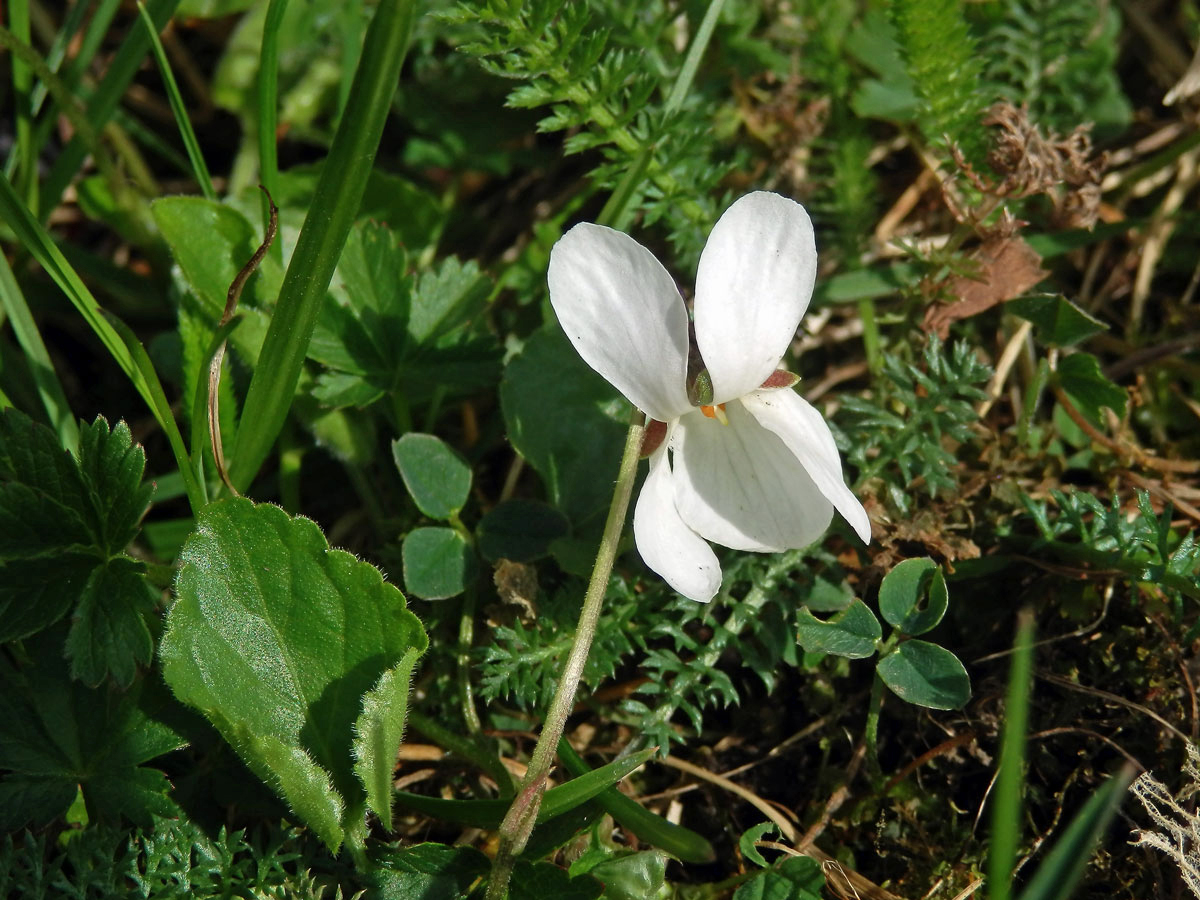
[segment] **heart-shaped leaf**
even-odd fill
[[[902,561],[885,576],[880,586],[879,599],[880,612],[887,622],[905,634],[914,635],[923,634],[938,625],[948,608],[948,593],[942,569],[928,557]]]

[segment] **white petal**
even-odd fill
[[[683,521],[704,538],[736,550],[775,551],[806,546],[821,537],[832,519],[833,507],[784,443],[760,425],[736,400],[726,405],[727,426],[694,412],[681,419],[674,434],[675,501]]]
[[[871,524],[865,509],[844,482],[840,457],[830,429],[821,414],[810,404],[791,389],[755,392],[742,398],[742,403],[763,427],[779,436],[804,467],[822,493],[836,508],[866,544],[871,540]]]
[[[550,256],[548,279],[551,302],[564,331],[583,359],[639,408],[660,421],[669,421],[689,408],[685,387],[688,350],[688,326],[686,309],[673,279],[653,255],[626,234],[604,227],[586,223],[575,226],[555,244]]]
[[[709,602],[720,588],[722,576],[719,563],[711,547],[684,523],[676,509],[671,467],[667,459],[666,442],[650,458],[650,472],[639,495],[634,514],[634,535],[639,552],[647,566],[662,577],[675,590],[696,602]]]
[[[757,389],[778,365],[792,339],[811,298],[816,272],[815,238],[809,216],[800,204],[776,194],[756,191],[739,199],[723,213],[710,235],[699,262],[694,309],[695,331],[698,348],[712,379],[715,402],[721,403]]]

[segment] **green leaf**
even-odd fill
[[[597,795],[595,801],[623,827],[633,832],[641,840],[665,851],[683,862],[698,863],[709,863],[715,860],[716,854],[710,842],[698,833],[662,818],[613,787]],[[559,757],[568,771],[578,777],[592,771],[565,739],[560,739],[558,747]]]
[[[826,621],[819,620],[806,608],[800,611],[798,641],[806,652],[817,652],[852,658],[868,658],[876,652],[876,642],[882,638],[882,627],[872,611],[857,597],[847,608]]]
[[[122,551],[137,534],[141,519],[148,508],[154,491],[153,483],[142,484],[146,456],[140,445],[134,443],[128,427],[122,420],[110,431],[108,424],[101,416],[92,423],[81,431],[79,461],[80,472],[92,507],[97,549],[112,555]]]
[[[401,849],[387,848],[372,854],[378,866],[370,876],[379,900],[460,900],[475,880],[486,875],[490,869],[491,862],[483,853],[470,846],[450,846],[434,843],[425,843]]]
[[[1005,305],[1005,310],[1029,321],[1034,325],[1039,339],[1045,344],[1059,347],[1072,345],[1107,329],[1107,324],[1095,318],[1060,294],[1043,294],[1013,299]]]
[[[167,196],[154,201],[151,206],[154,219],[184,277],[186,284],[199,301],[210,324],[215,325],[224,310],[229,286],[260,244],[262,236],[242,213],[228,205],[194,196]],[[243,301],[253,297],[256,302],[250,305],[267,306],[277,293],[283,276],[278,263],[269,253],[246,285]]]
[[[537,331],[506,367],[500,390],[502,407],[510,441],[543,478],[553,503],[577,526],[591,518],[598,520],[607,508],[627,429],[628,404],[604,379],[585,365],[556,323]]]
[[[547,822],[582,805],[621,780],[648,760],[657,752],[657,748],[649,748],[635,754],[609,763],[547,791],[539,808],[537,823]],[[485,828],[494,828],[500,823],[511,804],[510,799],[480,800],[451,800],[398,791],[396,795],[397,802],[404,806],[443,820]]]
[[[1078,410],[1097,425],[1102,421],[1102,407],[1109,407],[1119,416],[1125,415],[1127,396],[1125,391],[1101,373],[1098,360],[1093,355],[1080,352],[1061,358],[1055,373],[1059,383]]]
[[[483,311],[491,286],[489,279],[481,273],[477,264],[470,260],[464,264],[450,256],[434,271],[423,273],[415,282],[407,331],[415,345],[429,345],[444,337]]]
[[[572,878],[567,871],[547,862],[530,863],[524,860],[518,860],[513,870],[508,895],[509,900],[546,900],[550,898],[557,900],[597,900],[604,892],[604,884],[587,874]]]
[[[438,600],[456,596],[464,591],[474,576],[476,563],[472,549],[463,536],[452,528],[442,527],[421,527],[410,532],[403,541],[402,556],[405,584],[410,593],[428,600]]]
[[[662,852],[650,850],[634,852],[628,851],[612,853],[586,870],[587,874],[598,880],[604,887],[604,900],[644,900],[660,896],[665,886],[667,858]],[[580,873],[574,864],[571,868],[571,876],[578,877]]]
[[[774,822],[766,821],[749,828],[739,837],[738,846],[743,856],[760,867],[766,867],[770,865],[756,846],[756,842],[760,841],[768,833],[778,834],[780,828]]]
[[[141,482],[146,458],[123,422],[111,429],[102,417],[81,429],[78,458],[61,449],[53,432],[12,409],[0,414],[0,610],[0,639],[25,637],[53,624],[78,603],[67,649],[73,675],[97,685],[110,670],[123,688],[132,681],[137,663],[148,663],[153,647],[144,617],[149,599],[139,566],[120,552],[136,536],[153,492],[153,485]]]
[[[539,501],[524,499],[512,499],[498,504],[483,516],[476,529],[476,538],[480,553],[491,563],[501,559],[525,563],[532,562],[548,554],[553,541],[567,535],[570,527],[568,521],[562,513]]]
[[[456,451],[435,435],[412,432],[407,434],[392,443],[393,458],[412,498],[422,513],[432,519],[445,520],[457,514],[468,499],[472,477],[470,466]]]
[[[942,619],[948,607],[948,593],[941,567],[928,558],[903,560],[885,576],[880,586],[879,607],[883,618],[891,625],[905,634],[918,635],[933,629]]]
[[[139,665],[149,664],[153,653],[153,641],[146,620],[156,596],[144,577],[144,564],[126,557],[118,557],[93,569],[81,594],[66,641],[66,654],[70,662],[71,676],[92,687],[98,686],[110,673],[118,687],[126,688],[132,683]]]
[[[170,696],[146,679],[138,680],[126,691],[91,690],[71,680],[61,660],[62,626],[33,637],[24,646],[33,663],[18,668],[0,658],[0,738],[0,770],[8,770],[0,779],[0,831],[32,823],[44,823],[66,811],[81,787],[90,819],[114,821],[122,815],[149,828],[153,815],[172,816],[178,811],[167,795],[170,785],[162,773],[141,765],[186,743],[177,730],[160,718],[170,705]]]
[[[63,553],[51,561],[44,559],[16,560],[0,566],[0,644],[27,637],[57,622],[72,608],[82,594],[96,561],[91,555]]]
[[[324,303],[307,353],[330,369],[320,377],[317,398],[331,405],[364,405],[393,390],[403,393],[410,403],[431,399],[436,391],[471,390],[495,384],[500,348],[484,327],[482,316],[491,284],[474,263],[462,264],[450,257],[419,277],[407,275],[406,253],[391,229],[372,222],[362,222],[351,231],[331,290],[337,299]]]
[[[330,549],[323,534],[311,520],[290,517],[280,508],[238,498],[211,503],[198,518],[196,529],[183,548],[174,605],[169,612],[160,651],[165,679],[181,700],[203,712],[260,777],[274,786],[334,849],[341,836],[334,823],[334,811],[342,809],[340,829],[353,832],[367,798],[354,770],[352,746],[365,695],[412,650],[423,653],[428,641],[418,620],[407,609],[402,595],[372,566],[343,551]]]
[[[398,665],[386,671],[363,700],[363,710],[356,722],[354,743],[355,771],[366,792],[368,807],[376,812],[385,830],[392,831],[392,780],[397,752],[402,742],[406,719],[411,678],[418,656],[417,648],[410,648]]]
[[[970,681],[965,669],[955,655],[938,645],[918,640],[912,640],[900,644],[895,651],[880,659],[877,666],[877,672],[887,686],[899,697],[909,703],[935,709],[956,709],[962,707],[971,696]]]
[[[820,862],[808,857],[787,857],[777,865],[758,873],[755,877],[741,885],[733,895],[733,900],[820,900],[825,881]]]

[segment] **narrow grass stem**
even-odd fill
[[[878,757],[878,728],[883,699],[884,682],[877,672],[873,680],[868,703],[868,710],[864,734],[864,739],[868,767],[873,776],[877,778],[881,775],[881,769]]]
[[[571,650],[566,661],[526,774],[508,812],[499,829],[500,845],[494,862],[486,896],[488,900],[502,900],[505,896],[516,857],[523,851],[535,823],[558,743],[573,705],[595,632],[623,528],[636,476],[644,431],[644,416],[635,409],[630,425],[611,503],[596,559],[586,592]]]

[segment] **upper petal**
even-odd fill
[[[775,435],[762,427],[738,401],[726,405],[727,425],[695,413],[682,417],[673,437],[675,501],[683,521],[703,537],[727,547],[744,550],[773,551],[803,547],[818,539],[829,526],[834,509],[787,446]]]
[[[772,192],[754,192],[741,197],[726,210],[712,230],[699,262],[694,307],[695,332],[698,348],[713,381],[714,401],[720,403],[757,389],[779,364],[810,301],[816,274],[815,238],[809,216],[800,204]]]
[[[688,598],[701,602],[709,602],[719,589],[722,577],[719,563],[710,546],[684,523],[676,509],[671,467],[667,459],[667,447],[665,443],[651,456],[649,474],[640,493],[634,512],[634,535],[639,552],[647,566],[658,574],[674,589]]]
[[[810,404],[791,389],[754,392],[742,398],[743,405],[763,427],[779,436],[804,467],[822,493],[842,515],[866,544],[871,541],[871,524],[865,509],[844,482],[840,457],[830,429],[821,414]]]
[[[566,334],[583,359],[639,408],[660,421],[671,420],[690,407],[685,389],[688,349],[688,326],[685,306],[671,276],[651,253],[627,235],[606,227],[586,223],[575,226],[555,244],[550,256],[548,281],[551,303]]]

